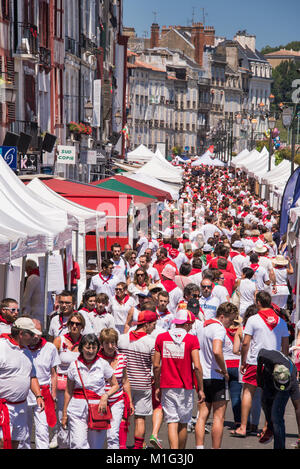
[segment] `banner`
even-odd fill
[[[0,156],[1,154],[4,160],[13,171],[17,170],[17,147],[13,147],[1,146],[0,149]]]
[[[285,187],[282,199],[280,215],[280,235],[283,236],[287,232],[289,217],[289,210],[294,207],[297,201],[300,196],[300,165],[293,173],[290,177]]]
[[[76,164],[76,150],[75,146],[64,146],[58,145],[57,148],[57,163],[64,164]]]

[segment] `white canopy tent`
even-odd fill
[[[140,162],[144,163],[150,161],[154,154],[151,150],[146,147],[145,145],[141,144],[136,148],[132,151],[127,153],[127,161],[130,162]]]
[[[61,196],[55,192],[37,178],[35,178],[26,186],[32,191],[42,200],[46,201],[54,207],[60,208],[67,214],[69,223],[75,233],[73,237],[73,252],[75,252],[75,258],[79,265],[81,274],[80,279],[78,282],[78,298],[81,298],[86,286],[86,258],[85,237],[88,232],[95,230],[98,234],[98,230],[106,225],[106,216],[105,212],[100,212],[87,208],[85,208]]]
[[[232,161],[232,166],[234,166],[236,168],[242,168],[244,164],[250,161],[259,159],[260,153],[255,149],[247,153],[245,152],[238,160],[236,156]]]
[[[45,294],[44,299],[44,320],[47,313],[48,277],[48,257],[51,252],[62,249],[71,243],[72,236],[66,213],[57,208],[55,209],[48,204],[46,205],[40,202],[36,197],[18,178],[1,157],[0,160],[0,198],[1,202],[0,213],[0,235],[6,236],[8,230],[12,230],[8,238],[11,244],[17,239],[13,236],[13,232],[20,233],[20,237],[26,235],[26,247],[19,253],[23,255],[21,287],[24,280],[24,274],[25,256],[29,254],[38,253],[46,254],[45,263],[44,290]],[[6,284],[6,274],[1,279],[2,284]]]
[[[168,161],[164,157],[158,147],[157,149],[154,156],[160,163],[164,168],[166,168],[173,173],[177,175],[179,174],[182,175],[183,173],[183,172],[182,168],[174,166]]]
[[[166,161],[162,161],[158,155],[153,155],[152,159],[137,171],[136,174],[143,174],[151,176],[163,181],[175,184],[181,184],[182,180],[182,176],[183,170],[179,168],[176,168]]]
[[[286,172],[286,168],[289,167],[290,169],[290,162],[287,160],[283,160],[280,164],[272,168],[271,170],[257,176],[256,179],[260,182],[264,183],[268,183],[268,181],[272,180],[272,178],[282,174]]]
[[[261,155],[261,159],[254,165],[249,165],[246,169],[246,171],[250,177],[254,177],[258,175],[263,174],[265,173],[269,166],[269,153],[267,150],[262,154]],[[270,164],[271,168],[275,168],[275,158],[273,154],[271,157],[271,162]]]
[[[247,156],[249,154],[249,150],[247,149],[243,149],[245,150],[242,150],[239,154],[232,158],[232,160],[231,165],[235,166],[236,164],[237,163]]]

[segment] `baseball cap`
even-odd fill
[[[210,244],[206,243],[205,245],[204,243],[203,250],[205,252],[210,252],[214,249],[213,248]]]
[[[273,381],[275,389],[282,391],[289,389],[290,385],[291,376],[290,371],[287,367],[281,364],[277,364],[274,366],[273,373]]]
[[[139,325],[148,323],[156,321],[158,318],[157,313],[149,310],[143,310],[145,311],[141,311],[138,316],[138,320],[133,324],[135,325]]]
[[[26,330],[31,332],[37,335],[42,335],[42,332],[35,328],[34,322],[29,318],[23,317],[21,317],[17,319],[16,320],[13,324],[13,326],[19,329]]]
[[[174,280],[176,274],[176,270],[172,265],[168,264],[167,264],[162,271],[161,274],[169,279]]]
[[[242,241],[238,240],[236,240],[232,245],[233,249],[234,248],[240,249],[238,248],[244,248],[244,245]]]
[[[173,324],[183,324],[187,323],[189,324],[193,323],[196,319],[195,315],[191,312],[187,310],[181,309],[180,309],[175,313],[174,318],[172,321]]]

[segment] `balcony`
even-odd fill
[[[199,77],[198,80],[198,84],[201,85],[210,86],[210,80],[209,78]]]
[[[39,58],[39,64],[43,66],[49,68],[51,67],[51,50],[43,47],[40,47]]]
[[[199,108],[197,108],[201,111],[209,111],[211,108],[211,103],[207,102],[199,102]]]
[[[80,47],[83,49],[82,52],[87,51],[94,53],[95,49],[97,49],[97,45],[89,38],[87,37],[83,34],[81,34],[80,41]]]
[[[28,23],[18,22],[14,22],[13,27],[13,50],[15,57],[23,58],[27,60],[31,58],[31,59],[38,60],[39,48],[38,40],[39,38],[37,28],[37,26]]]
[[[65,51],[74,55],[78,57],[80,56],[80,46],[78,42],[74,39],[69,37],[65,37]]]
[[[32,138],[29,149],[30,147],[34,150],[40,150],[40,129],[37,124],[36,122],[32,122],[17,120],[13,121],[15,122],[11,122],[10,127],[10,131],[19,135],[22,132],[28,135],[32,135]]]

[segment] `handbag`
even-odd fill
[[[110,421],[112,419],[112,415],[109,405],[105,413],[99,413],[98,409],[99,405],[97,404],[89,404],[88,397],[87,399],[86,391],[78,366],[77,359],[75,363],[81,383],[84,395],[88,405],[88,427],[89,429],[98,431],[110,429],[111,428]]]
[[[234,292],[231,297],[230,302],[233,304],[239,309],[240,305],[240,292],[238,287]]]
[[[66,388],[67,380],[67,376],[65,375],[61,375],[57,374],[57,390],[62,391],[64,391]]]

